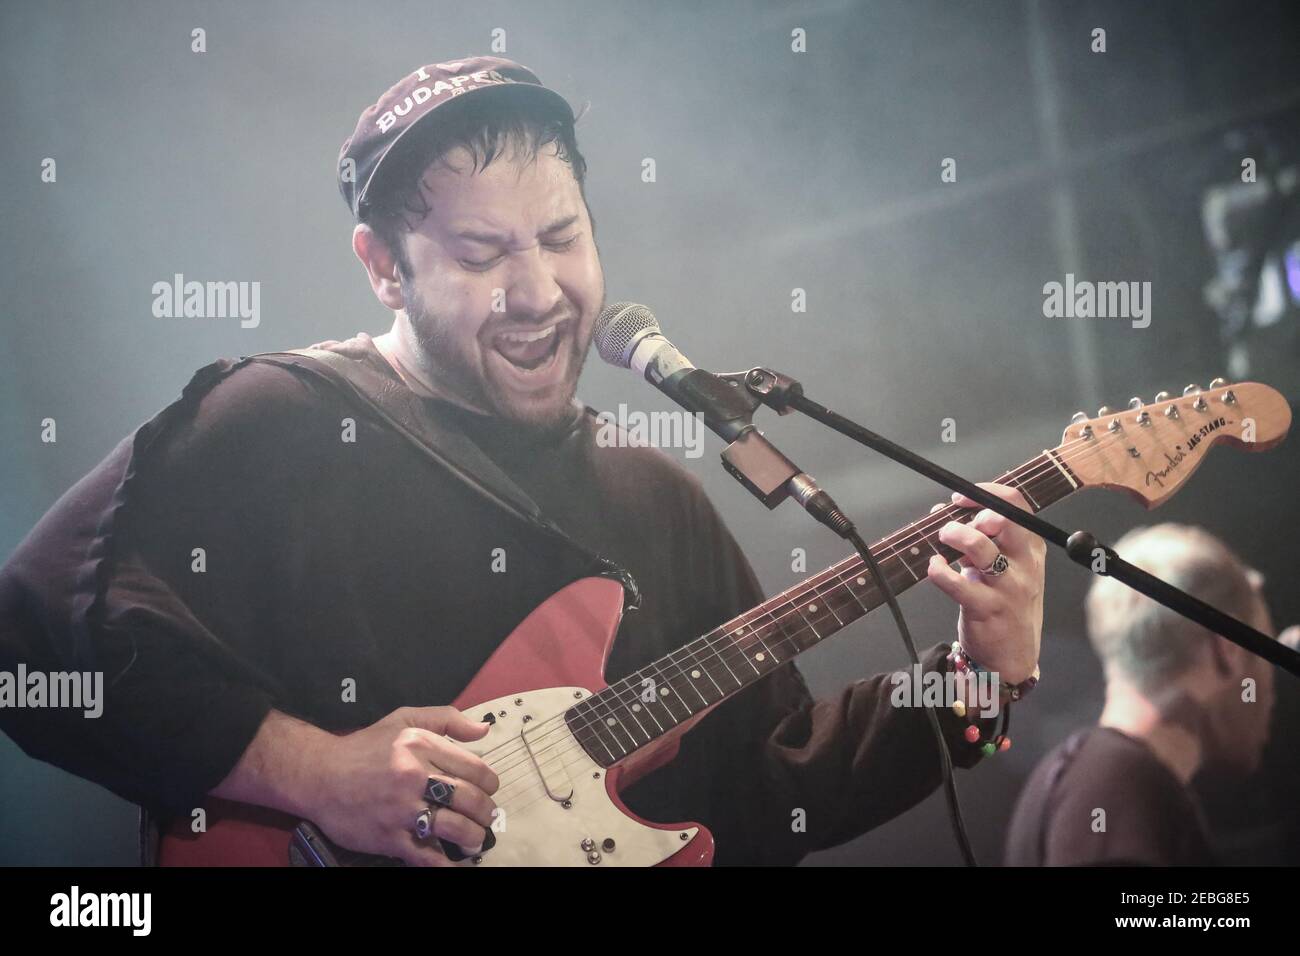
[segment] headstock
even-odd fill
[[[1223,441],[1250,451],[1262,451],[1279,444],[1286,435],[1292,419],[1288,402],[1276,389],[1254,382],[1231,385],[1217,377],[1206,390],[1190,384],[1177,399],[1161,391],[1149,405],[1134,397],[1125,411],[1115,412],[1103,406],[1096,417],[1090,418],[1078,411],[1054,452],[1068,467],[1080,485],[1122,489],[1136,496],[1149,509],[1169,498],[1195,470],[1213,445]]]

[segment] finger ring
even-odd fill
[[[432,832],[433,828],[433,821],[434,809],[430,808],[426,808],[419,813],[416,818],[414,827],[414,831],[417,838],[422,840],[428,838]]]
[[[997,576],[1002,574],[1009,568],[1009,562],[1005,555],[999,552],[989,566],[984,569],[980,569],[979,573],[986,576]]]
[[[429,803],[440,806],[450,807],[455,790],[455,786],[451,783],[429,776],[424,793],[424,799]]]

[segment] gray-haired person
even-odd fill
[[[1198,772],[1215,771],[1242,777],[1258,769],[1267,738],[1274,693],[1272,666],[1240,647],[1183,618],[1111,578],[1098,578],[1085,599],[1088,637],[1103,666],[1106,682],[1105,705],[1096,725],[1073,734],[1035,769],[1018,801],[1008,837],[1006,862],[1011,865],[1191,865],[1216,863],[1203,812],[1189,783]],[[1163,524],[1128,532],[1115,547],[1122,557],[1264,632],[1275,633],[1262,592],[1263,576],[1245,565],[1225,544],[1200,528]],[[1283,638],[1291,643],[1298,631],[1293,627]]]

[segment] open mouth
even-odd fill
[[[567,320],[536,329],[510,331],[498,333],[492,340],[492,348],[514,372],[529,377],[541,377],[555,366],[562,339],[566,336],[569,324]]]

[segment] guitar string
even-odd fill
[[[756,640],[758,645],[766,647],[770,651],[771,634],[764,636],[764,630],[769,629],[774,630],[797,615],[803,617],[805,623],[816,634],[816,625],[808,619],[801,608],[794,605],[803,603],[811,591],[819,598],[823,597],[822,588],[838,588],[850,577],[862,569],[854,563],[862,561],[857,554],[849,556],[841,562],[808,579],[788,592],[782,592],[787,600],[780,603],[792,608],[792,611],[784,611],[779,618],[771,610],[781,605],[766,601],[768,609],[751,617],[737,629],[730,626],[716,629],[717,639],[711,642],[708,639],[710,635],[706,635],[691,644],[697,643],[701,640],[705,641],[705,647],[694,650],[688,645],[667,655],[670,665],[677,668],[675,672],[669,673],[667,668],[662,669],[658,675],[671,685],[671,679],[686,673],[682,662],[673,659],[679,652],[685,657],[687,652],[698,663],[703,664],[699,656],[724,642],[728,645],[725,652],[713,655],[723,663],[737,683],[737,687],[731,693],[746,686],[735,675],[727,661],[726,652],[729,651],[737,663],[742,655],[750,665],[748,650],[753,649]],[[939,511],[935,512],[906,529],[902,529],[878,543],[872,550],[890,552],[884,555],[886,562],[891,557],[897,557],[899,552],[907,543],[918,540],[924,540],[932,529],[946,523],[955,513],[969,520],[976,514],[975,509],[965,508],[949,505]],[[1058,466],[1047,455],[1047,462],[1035,464],[1039,459],[1029,462],[1002,476],[999,480],[1004,480],[1011,484],[1018,482],[1023,485],[1047,473],[1055,473],[1056,478],[1067,482],[1073,491],[1073,482],[1069,481]],[[598,704],[607,707],[604,714],[596,713],[597,717],[609,717],[613,715],[613,707],[616,702],[625,705],[630,702],[623,695],[628,691],[636,692],[635,686],[630,686],[611,695],[607,692],[618,687],[617,683],[600,692]],[[569,736],[580,742],[578,735],[594,727],[599,727],[601,721],[588,719],[583,725],[571,729],[567,723],[563,726],[556,726],[540,735],[534,733],[530,738],[530,744],[543,741],[548,737],[565,730],[570,730]],[[678,718],[667,704],[660,700],[659,702],[670,719],[670,729],[697,715],[701,711],[694,711],[683,701],[682,706],[688,713],[688,717]],[[633,746],[633,751],[651,742],[656,737],[646,730],[638,718],[637,723],[641,728],[641,732],[648,738],[644,743],[637,743],[636,737],[622,723],[618,724]],[[1084,456],[1067,452],[1070,447],[1093,439],[1079,439],[1054,449],[1058,454],[1065,452],[1061,459],[1078,463]],[[600,744],[615,762],[630,754],[611,729],[610,734],[616,747],[624,751],[622,757],[615,757],[608,745],[603,739],[598,738]],[[748,649],[742,648],[735,638],[741,635],[746,626],[763,617],[771,618],[770,622],[765,623],[751,629],[749,634],[743,636],[749,643]],[[792,645],[795,649],[796,655],[804,649],[788,634],[780,633],[779,638],[780,645]],[[1100,451],[1099,445],[1112,443],[1119,436],[1109,435],[1098,439],[1095,445],[1084,454],[1089,454],[1095,449]],[[719,692],[722,696],[712,704],[692,685],[705,707],[700,710],[720,702],[729,694],[718,687]],[[548,744],[540,747],[532,746],[532,758],[554,748],[558,744]],[[506,773],[515,767],[530,762],[527,754],[523,760],[500,769],[500,773]],[[519,747],[498,757],[498,761],[530,749],[526,747]],[[835,615],[834,607],[830,605],[830,615],[835,618],[837,623],[835,630],[847,625]],[[868,610],[851,588],[846,588],[862,608],[864,615]],[[908,565],[907,569],[914,579],[911,583],[903,579],[904,587],[920,580]],[[654,716],[652,712],[646,711],[663,733],[667,732]],[[544,720],[538,727],[543,726],[560,718],[563,714]],[[538,769],[556,758],[550,757],[538,762]],[[500,786],[499,792],[504,792],[515,780]],[[511,742],[511,741],[498,746],[484,755],[492,753]],[[634,674],[618,683],[626,683],[638,675]],[[605,705],[605,700],[612,696],[615,700]],[[902,540],[891,543],[891,539],[902,536]],[[829,623],[829,619],[824,615],[819,619]],[[855,566],[843,568],[840,566],[847,563]],[[733,625],[739,618],[727,623]],[[597,694],[588,700],[595,700]],[[933,544],[927,541],[933,549]],[[573,708],[569,707],[564,713]]]
[[[848,557],[842,562],[801,583],[802,587],[792,588],[791,592],[799,590],[798,594],[783,592],[788,599],[781,604],[791,607],[794,611],[783,612],[779,618],[771,610],[780,605],[772,604],[762,614],[756,614],[738,628],[731,627],[721,628],[716,640],[710,642],[707,635],[691,643],[697,643],[703,638],[706,646],[692,651],[690,644],[667,655],[670,665],[677,668],[676,673],[668,673],[668,667],[663,668],[658,675],[671,685],[672,678],[686,673],[682,662],[673,658],[680,653],[695,659],[695,663],[703,664],[700,655],[710,650],[719,643],[727,642],[729,650],[738,663],[741,656],[750,664],[748,650],[741,648],[735,640],[750,623],[763,617],[771,618],[771,621],[752,628],[745,638],[749,643],[749,650],[756,644],[770,648],[771,634],[763,635],[766,629],[776,630],[783,623],[799,615],[813,632],[817,633],[816,627],[796,604],[802,604],[810,592],[823,599],[822,589],[838,588],[850,577],[861,569],[857,567],[841,568],[839,564],[861,562],[861,557],[855,554]],[[887,537],[872,548],[873,553],[878,551],[887,552],[883,556],[884,561],[898,556],[899,551],[909,543],[927,538],[931,530],[944,524],[953,517],[953,510],[970,520],[977,511],[950,505],[931,514],[910,526]],[[1075,487],[1052,459],[1050,454],[1046,454],[1005,474],[999,479],[1015,487],[1017,483],[1023,486],[1045,474],[1054,473],[1056,478],[1071,485],[1071,491]],[[1064,444],[1053,450],[1062,460],[1080,462],[1086,454],[1101,450],[1102,445],[1113,444],[1120,436],[1110,434],[1096,439],[1095,443],[1083,455],[1075,454],[1069,449],[1085,442],[1093,442],[1093,439],[1078,439]],[[601,721],[588,719],[583,725],[570,729],[567,723],[562,727],[557,726],[539,735],[534,733],[530,739],[530,745],[544,741],[548,737],[562,730],[570,730],[570,736],[580,741],[577,735],[599,725]],[[619,686],[615,684],[599,693],[601,699],[596,703],[607,707],[604,714],[597,713],[598,718],[612,716],[614,703],[626,704],[630,702],[623,697],[627,690],[637,692],[634,685],[612,695],[614,699],[608,706],[604,701],[611,696],[607,692]],[[700,711],[691,711],[690,706],[683,701],[682,706],[688,713],[687,717],[679,719],[665,701],[659,701],[670,719],[670,729],[697,715]],[[638,719],[634,717],[647,739],[644,743],[637,743],[635,735],[620,723],[624,734],[633,743],[633,751],[656,739]],[[803,648],[787,634],[783,633],[777,636],[782,650],[786,649],[783,645],[792,645],[798,654]],[[715,655],[732,674],[737,683],[737,691],[745,686],[731,669],[724,652]],[[712,704],[692,685],[705,707],[700,710],[720,702],[728,695],[713,681],[722,696]],[[553,749],[557,744],[546,744],[540,747],[532,746],[532,759]],[[514,767],[531,762],[526,754],[524,760],[499,769],[499,774],[509,773]],[[498,762],[530,748],[521,746],[498,756]],[[837,615],[833,606],[828,602],[830,613],[837,621],[836,630],[846,625]],[[624,751],[623,757],[629,756],[627,750],[611,730],[610,735],[617,747]],[[622,757],[616,757],[602,738],[600,744],[616,763]],[[667,732],[654,716],[652,712],[646,711],[662,733]],[[538,762],[538,769],[553,761],[555,755]],[[502,784],[498,792],[505,792],[516,780]],[[504,743],[480,756],[485,757],[508,744]],[[538,727],[557,720],[562,714],[542,722]],[[861,605],[861,600],[848,588],[853,597]],[[907,570],[916,579],[915,572],[908,566]],[[869,610],[863,604],[863,615]],[[632,678],[625,678],[621,683],[625,683]],[[596,700],[597,694],[587,700]],[[650,703],[639,697],[640,702]],[[891,540],[901,536],[899,541]],[[830,621],[824,615],[822,620]],[[572,708],[566,708],[565,714]]]

